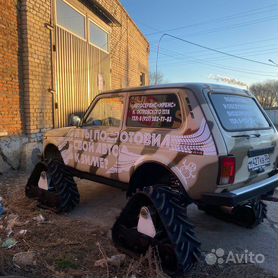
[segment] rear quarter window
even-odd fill
[[[269,123],[265,117],[261,110],[253,98],[238,95],[220,94],[213,93],[209,95],[216,113],[224,129],[230,131],[253,130],[261,129],[265,129],[270,127]]]
[[[182,121],[181,110],[178,98],[175,94],[154,94],[150,95],[141,95],[131,96],[129,99],[128,111],[127,116],[127,127],[152,128],[167,128],[171,129],[180,128]]]

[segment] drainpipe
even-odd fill
[[[130,85],[130,76],[129,72],[130,66],[129,51],[129,19],[127,16],[127,87],[131,86]]]
[[[55,7],[54,4],[54,0],[50,0],[50,23],[45,23],[45,27],[50,30],[50,58],[51,78],[51,87],[48,91],[52,94],[52,125],[54,129],[56,127],[55,122],[55,111],[56,107],[55,102],[55,96],[56,92],[55,87],[55,56],[54,52],[56,51],[56,46],[52,43],[55,42],[55,41],[53,37],[55,35],[54,18],[54,11]]]

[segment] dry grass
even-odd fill
[[[132,260],[128,266],[126,273],[124,277],[126,278],[135,276],[136,277],[150,277],[165,278],[169,277],[162,271],[162,267],[161,266],[160,261],[154,250],[150,248],[147,252],[145,256],[141,256],[138,260]]]
[[[58,215],[48,210],[43,210],[37,207],[37,202],[28,199],[24,197],[24,192],[22,187],[12,188],[1,188],[1,194],[4,198],[7,211],[6,217],[0,221],[0,225],[4,227],[3,231],[2,242],[5,238],[6,233],[5,229],[8,225],[9,216],[14,215],[18,216],[14,226],[12,235],[18,242],[16,246],[8,250],[0,247],[0,275],[23,275],[27,277],[116,277],[132,277],[133,274],[137,277],[166,277],[161,270],[159,263],[153,252],[149,251],[146,256],[137,260],[127,257],[125,261],[121,267],[112,266],[107,264],[105,269],[93,266],[96,260],[117,254],[119,253],[114,247],[109,235],[109,231],[94,227],[90,224],[82,221],[68,219],[67,215]],[[36,251],[36,266],[19,269],[13,264],[12,259],[14,254],[29,251]],[[33,219],[41,214],[45,218],[45,222],[39,222]],[[18,234],[21,229],[27,229],[27,234],[23,237]]]
[[[0,275],[19,275],[27,277],[58,277],[56,278],[69,277],[134,277],[138,278],[145,277],[155,277],[164,278],[168,277],[162,272],[159,260],[153,250],[149,250],[145,256],[137,259],[127,258],[121,266],[112,266],[107,263],[104,268],[98,267],[94,265],[97,260],[109,257],[119,252],[114,248],[109,231],[94,227],[89,223],[83,221],[71,220],[65,215],[58,215],[50,211],[39,209],[36,202],[25,198],[23,188],[20,184],[17,186],[0,186],[0,194],[4,199],[7,210],[7,215],[0,223],[4,227],[0,232],[0,237],[3,241],[6,237],[7,217],[13,213],[19,216],[13,228],[13,237],[18,241],[17,245],[10,249],[4,249],[0,247]],[[246,277],[259,278],[274,278],[275,276],[264,272],[259,268],[253,265],[208,266],[202,261],[195,267],[196,268],[184,277],[190,278],[222,278]],[[36,265],[25,267],[20,269],[13,264],[13,255],[18,252],[34,251],[36,254]],[[40,214],[45,217],[46,221],[41,223],[32,219]],[[26,229],[27,233],[23,237],[18,234],[21,229]]]

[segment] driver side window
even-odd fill
[[[108,98],[103,98],[99,99],[91,111],[86,120],[85,125],[88,126],[101,126],[114,127],[118,127],[120,126],[123,109],[123,97],[106,97]]]

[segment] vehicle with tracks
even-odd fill
[[[258,102],[249,91],[227,86],[198,83],[184,83],[116,90],[99,94],[90,105],[83,118],[73,117],[75,126],[51,130],[45,133],[44,142],[43,161],[36,166],[28,181],[26,188],[26,196],[38,198],[43,205],[53,207],[58,211],[71,211],[79,202],[79,193],[73,177],[84,178],[127,190],[128,202],[113,227],[112,232],[113,241],[118,248],[132,255],[141,255],[151,246],[156,247],[164,270],[170,273],[184,273],[192,267],[200,255],[200,242],[196,239],[190,219],[186,212],[187,206],[194,202],[201,209],[216,216],[250,228],[260,224],[266,216],[266,206],[263,202],[264,198],[270,200],[275,188],[278,184],[278,133]]]

